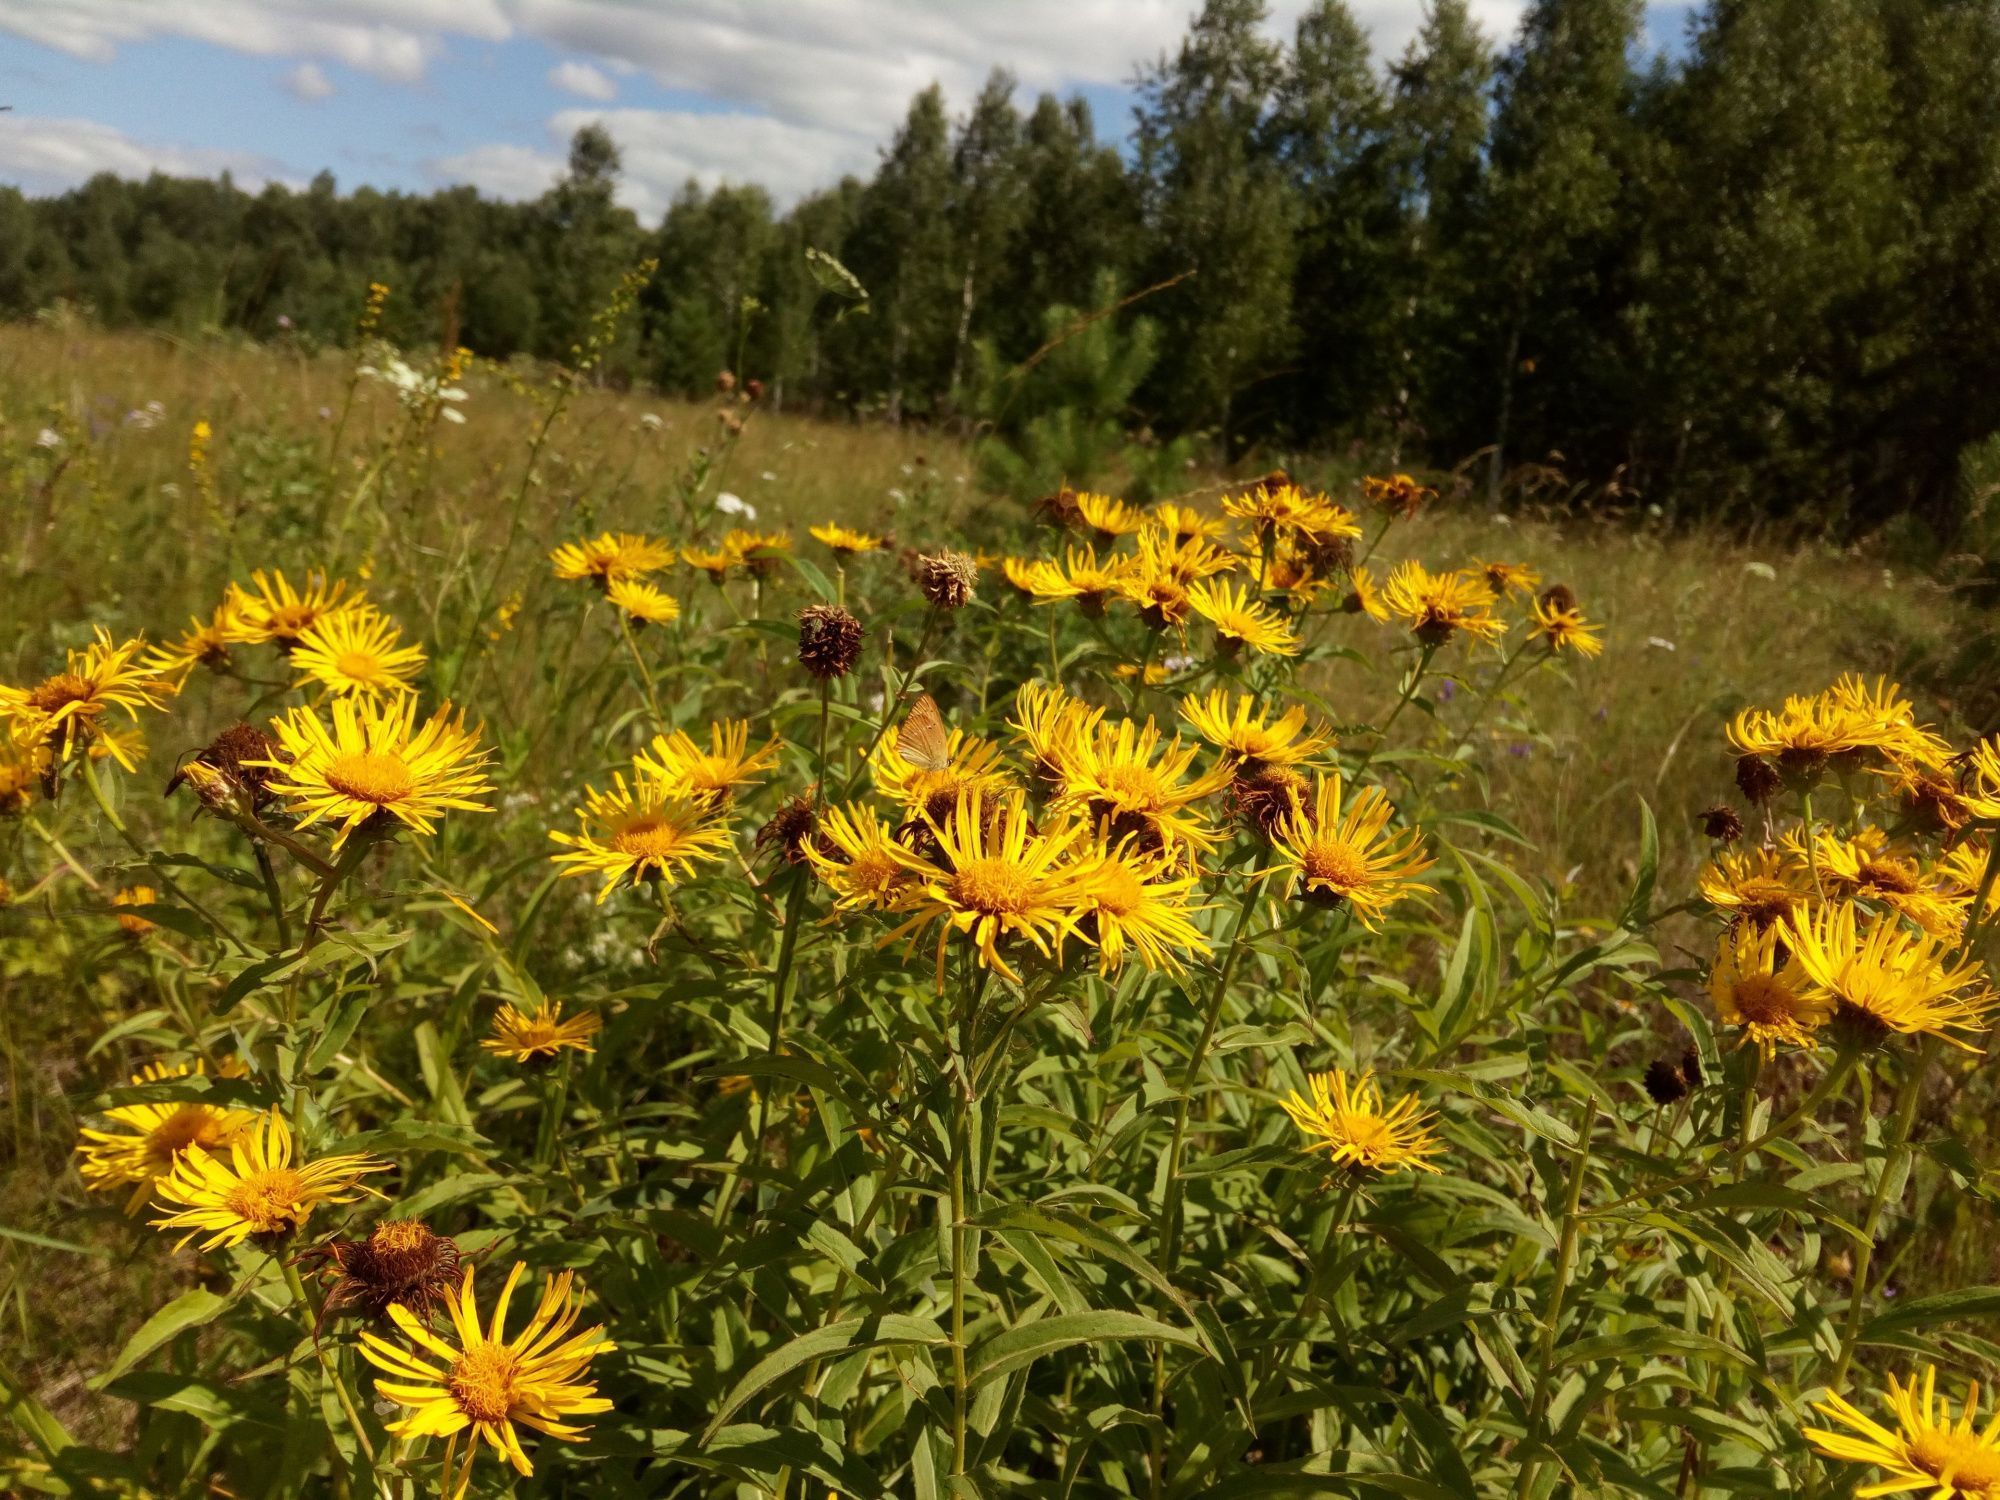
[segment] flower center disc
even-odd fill
[[[29,694],[27,700],[29,707],[44,713],[53,712],[69,704],[89,700],[92,695],[92,683],[78,674],[66,672],[49,677],[35,687]]]
[[[981,857],[967,860],[951,878],[950,889],[955,899],[966,908],[993,914],[1018,914],[1028,907],[1032,882],[1019,867],[1003,858]]]
[[[514,1355],[503,1346],[482,1341],[465,1350],[454,1362],[447,1381],[449,1391],[462,1412],[476,1422],[496,1424],[507,1419],[516,1399],[515,1381],[516,1363]]]
[[[385,675],[378,659],[371,654],[355,651],[341,653],[334,663],[335,671],[340,675],[355,682],[373,682],[381,680]]]
[[[1738,979],[1733,990],[1734,1003],[1746,1022],[1767,1024],[1793,1020],[1796,1005],[1796,997],[1790,987],[1773,975],[1752,973]]]
[[[251,1174],[227,1193],[223,1203],[227,1209],[252,1227],[255,1233],[267,1234],[290,1228],[296,1221],[296,1210],[302,1198],[303,1183],[298,1174],[289,1168],[273,1168]]]
[[[2000,1451],[1979,1446],[1974,1434],[1963,1434],[1943,1429],[1934,1429],[1911,1439],[1910,1454],[1917,1467],[1934,1476],[1943,1484],[1955,1485],[1960,1494],[1968,1496],[2000,1495]]]
[[[383,805],[395,802],[409,795],[414,786],[414,779],[408,766],[396,755],[376,750],[365,750],[341,755],[332,760],[325,773],[325,780],[334,790],[357,800]]]
[[[184,1105],[159,1122],[147,1136],[146,1147],[148,1156],[164,1170],[180,1152],[192,1145],[198,1145],[210,1152],[224,1144],[226,1133],[211,1111],[199,1105]]]
[[[1097,906],[1101,911],[1120,918],[1127,917],[1142,906],[1146,900],[1143,884],[1137,876],[1121,865],[1110,865],[1100,872],[1097,883],[1092,893]]]
[[[638,858],[660,860],[677,856],[682,852],[683,840],[680,831],[668,820],[655,816],[642,816],[618,829],[609,840],[610,846],[620,854]]]
[[[1329,838],[1317,838],[1304,851],[1301,863],[1307,878],[1325,883],[1343,892],[1367,886],[1370,875],[1367,861],[1359,851],[1345,841]]]

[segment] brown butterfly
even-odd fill
[[[950,763],[949,745],[946,727],[934,699],[927,693],[920,695],[899,728],[895,746],[897,753],[907,762],[923,770],[940,771],[947,769]]]

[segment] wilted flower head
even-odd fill
[[[955,612],[970,602],[976,590],[978,570],[973,558],[961,552],[948,549],[919,557],[916,577],[920,591],[935,608]]]
[[[841,606],[820,604],[806,607],[798,616],[798,660],[811,676],[822,681],[844,676],[852,670],[859,657],[865,633],[860,621]]]

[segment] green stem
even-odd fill
[[[809,883],[808,872],[802,867],[791,870],[792,888],[788,895],[779,955],[773,981],[771,1019],[767,1037],[766,1058],[775,1057],[779,1052],[797,945]],[[746,1171],[762,1163],[764,1138],[769,1125],[769,1097],[774,1084],[767,1077],[758,1088],[754,1132],[744,1169],[730,1177],[717,1197],[714,1221],[718,1226],[725,1221]]]
[[[618,615],[620,632],[633,661],[657,732],[665,732],[668,726],[657,695],[652,673],[641,652],[629,619],[620,609]]]
[[[877,727],[844,791],[845,796],[852,797],[861,776],[866,774],[875,751],[899,716],[902,704],[907,695],[917,669],[921,667],[933,628],[942,611],[934,606],[928,611],[912,662],[911,672],[904,674],[893,700],[885,700],[884,717]]]
[[[970,1113],[974,1100],[972,1076],[978,1013],[991,972],[981,968],[976,982],[970,984],[959,1018],[955,1063],[956,1082],[946,1076],[953,1103],[950,1148],[950,1244],[952,1291],[952,1343],[954,1395],[953,1442],[953,1477],[967,1473],[967,1423],[969,1404],[965,1327],[966,1278],[970,1257],[971,1230],[967,1222],[966,1179],[969,1163]]]
[[[252,847],[276,930],[277,948],[281,951],[290,948],[289,929],[282,895],[271,859],[263,844],[252,840]]]
[[[357,1405],[347,1383],[328,1356],[317,1335],[310,1332],[316,1313],[307,1293],[295,1261],[279,1256],[283,1275],[300,1315],[306,1320],[319,1365],[354,1433],[358,1444],[372,1471],[379,1463],[373,1444],[362,1422]]]
[[[1376,733],[1370,748],[1364,752],[1353,774],[1357,777],[1366,770],[1376,752],[1386,743],[1389,731],[1413,698],[1429,664],[1439,647],[1427,644],[1423,646],[1421,656],[1407,679],[1400,697],[1390,714]]]
[[[1556,1339],[1574,1267],[1581,1220],[1579,1207],[1590,1158],[1590,1142],[1597,1106],[1595,1095],[1587,1098],[1575,1157],[1566,1192],[1554,1278],[1542,1317],[1536,1352],[1536,1371],[1523,1443],[1531,1452],[1547,1445],[1545,1426]],[[1520,1469],[1516,1489],[1517,1497],[1530,1496],[1541,1465],[1540,1457],[1530,1457]]]

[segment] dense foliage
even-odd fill
[[[780,213],[757,186],[688,187],[653,228],[614,205],[617,150],[599,130],[579,133],[567,176],[536,202],[499,205],[461,187],[428,196],[273,187],[251,196],[224,182],[98,180],[49,201],[0,192],[0,311],[21,315],[69,297],[106,319],[344,340],[363,284],[380,278],[403,294],[388,327],[402,343],[564,358],[620,268],[645,254],[662,262],[637,330],[608,368],[676,391],[702,392],[723,367],[763,379],[780,403],[997,426],[1010,436],[1043,418],[1047,453],[1105,459],[1119,447],[1090,439],[1108,415],[1128,431],[1282,452],[1360,439],[1444,464],[1478,452],[1493,484],[1644,499],[1678,513],[1868,521],[1911,512],[1942,530],[1961,510],[1961,452],[2000,428],[2000,98],[2000,12],[1982,0],[1711,0],[1669,59],[1642,56],[1639,0],[1536,0],[1504,52],[1475,28],[1464,0],[1435,0],[1408,52],[1380,68],[1343,0],[1316,0],[1286,46],[1267,39],[1260,0],[1208,0],[1177,53],[1145,68],[1129,154],[1105,142],[1084,103],[1044,96],[1023,111],[1002,74],[955,120],[935,87],[918,95],[871,181],[847,180]],[[1075,317],[1172,280],[1124,314],[1143,361],[1087,374],[1075,408],[1058,388],[1025,394],[1013,369],[1043,346],[1055,308]],[[871,296],[869,316],[838,318],[805,256],[810,248],[846,264]]]
[[[1601,907],[1546,877],[1493,778],[1606,665],[1608,630],[1586,579],[1546,580],[1515,557],[1408,556],[1403,540],[1439,494],[1399,473],[1320,493],[1273,481],[1217,485],[1148,506],[1062,490],[1041,507],[913,505],[903,546],[835,520],[794,528],[718,484],[761,411],[747,388],[718,403],[681,478],[535,506],[552,474],[601,473],[606,433],[570,420],[647,271],[592,317],[578,367],[523,389],[534,419],[488,435],[506,459],[453,470],[438,455],[492,417],[501,371],[371,350],[352,388],[393,392],[389,421],[236,442],[197,420],[174,483],[137,486],[138,504],[214,521],[200,616],[141,635],[103,578],[75,606],[23,545],[17,584],[45,602],[0,686],[0,1006],[14,1077],[11,1152],[65,1161],[45,1200],[0,1233],[20,1285],[109,1284],[117,1336],[90,1369],[14,1327],[74,1327],[79,1310],[16,1307],[0,1350],[0,1484],[66,1495],[954,1495],[1839,1496],[1875,1484],[1980,1500],[2000,1486],[2000,1423],[1964,1382],[1992,1376],[1990,988],[2000,743],[1949,739],[1892,683],[1860,677],[1678,726],[1729,757],[1663,755],[1655,778],[1705,781],[1699,877],[1662,881],[1662,831],[1635,797],[1592,857]],[[6,424],[0,458],[28,540],[106,538],[128,426]],[[61,1058],[61,1090],[17,1058],[22,1034]],[[1582,761],[1630,725],[1589,721]]]

